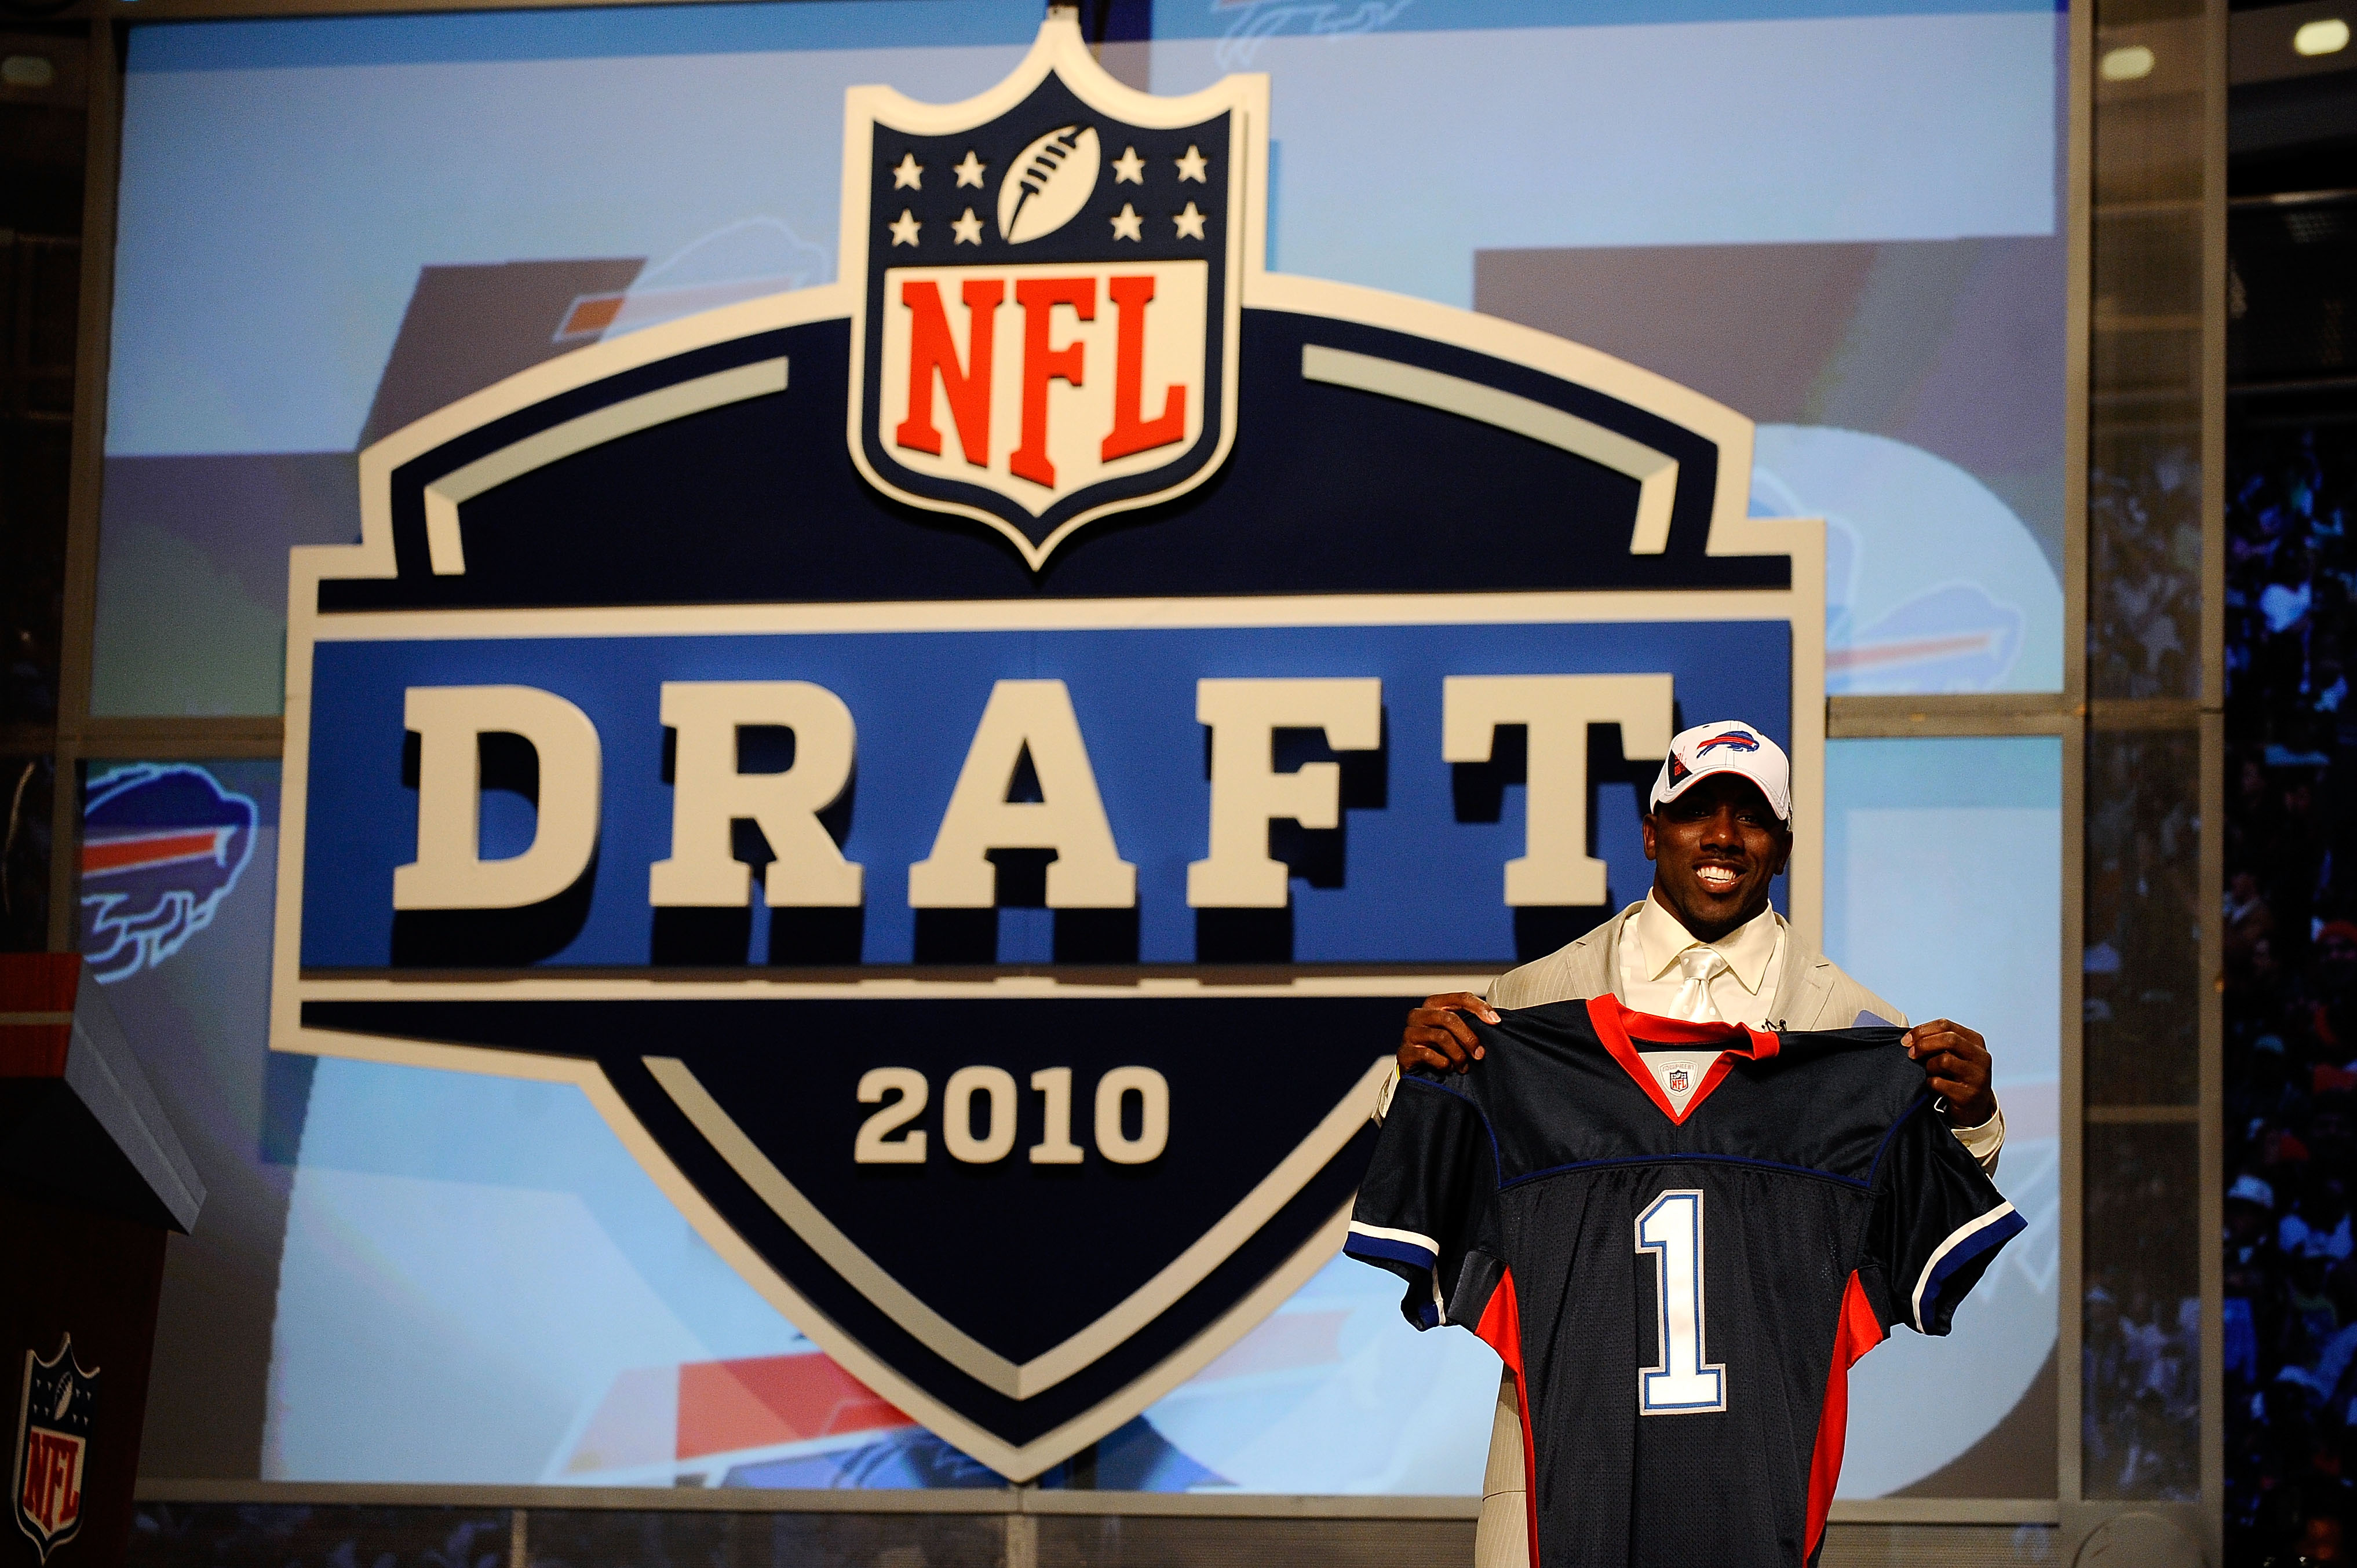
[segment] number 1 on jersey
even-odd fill
[[[1645,1414],[1722,1412],[1726,1409],[1724,1365],[1702,1365],[1705,1326],[1703,1192],[1692,1189],[1663,1191],[1635,1220],[1636,1251],[1653,1255],[1658,1308],[1658,1362],[1639,1371],[1640,1412]]]

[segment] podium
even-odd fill
[[[0,1520],[0,1568],[114,1568],[125,1555],[167,1233],[194,1227],[204,1187],[95,981],[75,954],[0,954],[0,1452],[9,1517]]]

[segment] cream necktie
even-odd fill
[[[1711,947],[1692,946],[1678,954],[1675,960],[1682,978],[1668,1015],[1675,1019],[1700,1022],[1722,1022],[1722,1016],[1710,994],[1709,981],[1730,968],[1722,954]]]

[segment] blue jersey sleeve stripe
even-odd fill
[[[2027,1224],[2008,1201],[1953,1233],[1932,1256],[1914,1294],[1914,1326],[1922,1333],[1927,1320],[1937,1316],[1947,1283],[1960,1270],[2024,1230]]]
[[[1437,1258],[1435,1252],[1406,1243],[1378,1238],[1353,1236],[1346,1243],[1344,1251],[1351,1255],[1364,1259],[1380,1259],[1406,1263],[1421,1268],[1431,1268]]]
[[[1374,1234],[1362,1230],[1354,1224],[1343,1248],[1347,1254],[1364,1259],[1382,1259],[1427,1269],[1437,1263],[1437,1246],[1410,1239],[1402,1233]]]

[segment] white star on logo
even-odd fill
[[[965,243],[980,244],[983,223],[969,206],[965,210],[962,218],[952,220],[953,244]]]
[[[978,160],[974,153],[969,148],[963,161],[954,166],[952,171],[956,176],[956,186],[961,188],[970,186],[976,188],[984,188],[984,173],[986,166]]]
[[[917,244],[920,224],[908,209],[904,209],[899,220],[888,226],[893,237],[891,242],[895,247],[904,244],[913,247]]]
[[[1140,158],[1133,147],[1125,147],[1123,156],[1113,163],[1117,183],[1126,182],[1143,185],[1144,160]]]
[[[1204,226],[1207,215],[1200,211],[1190,199],[1183,212],[1173,216],[1178,236],[1202,240],[1206,238]]]
[[[1207,162],[1195,145],[1190,145],[1186,155],[1177,160],[1179,179],[1207,183]]]
[[[1142,242],[1142,216],[1136,213],[1132,206],[1125,202],[1122,211],[1110,219],[1114,239]]]
[[[920,188],[922,167],[915,159],[912,152],[907,152],[893,170],[895,188]]]

